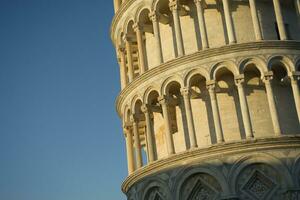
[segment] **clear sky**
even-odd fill
[[[115,111],[114,102],[119,90],[119,71],[115,56],[115,51],[109,38],[109,29],[113,13],[113,0],[0,0],[0,200],[121,200],[125,198],[120,189],[121,184],[127,174],[125,147],[121,129],[121,123]]]

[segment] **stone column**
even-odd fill
[[[154,143],[154,136],[152,130],[152,125],[151,120],[150,113],[149,109],[147,105],[143,105],[142,108],[142,110],[145,116],[146,126],[146,132],[147,142],[148,158],[150,163],[154,161],[155,161]]]
[[[145,61],[144,48],[144,44],[142,34],[142,30],[141,26],[137,23],[136,22],[133,26],[134,29],[136,33],[138,49],[139,62],[140,74],[143,74],[145,71]]]
[[[171,131],[171,127],[169,117],[169,112],[167,98],[165,97],[160,97],[159,99],[159,103],[160,103],[162,108],[164,120],[165,122],[165,135],[167,146],[169,156],[170,155],[175,153],[175,149],[174,145],[173,136]]]
[[[223,4],[223,6],[225,18],[227,31],[229,39],[229,43],[231,44],[236,43],[235,33],[234,32],[232,18],[229,6],[229,2],[228,1],[230,0],[222,0]]]
[[[191,144],[191,148],[196,148],[198,147],[196,137],[195,131],[193,118],[191,105],[190,98],[190,92],[189,88],[182,88],[181,91],[181,93],[183,97],[185,107],[187,122],[189,134],[190,144]]]
[[[285,26],[283,19],[281,7],[280,2],[279,0],[273,0],[273,3],[275,11],[276,21],[277,21],[278,29],[281,41],[282,40],[286,40],[288,39],[287,36]]]
[[[294,0],[295,4],[296,11],[298,18],[298,23],[300,26],[300,0]]]
[[[133,173],[135,169],[134,158],[133,146],[132,131],[128,128],[124,128],[125,135],[126,139],[126,151],[127,155],[128,169],[128,173],[129,175]]]
[[[127,58],[128,72],[129,82],[132,82],[134,77],[134,70],[133,65],[132,54],[132,50],[130,42],[128,37],[125,37],[125,43]]]
[[[276,107],[275,101],[274,99],[273,90],[271,85],[271,81],[273,78],[273,73],[271,72],[265,76],[263,80],[264,81],[266,90],[269,107],[272,121],[275,135],[278,136],[282,135],[281,134],[281,130],[278,117],[278,113]]]
[[[122,47],[119,47],[118,50],[118,52],[120,60],[120,73],[121,85],[121,89],[124,89],[126,87],[127,83],[126,65],[125,51],[126,50]]]
[[[252,19],[255,35],[257,41],[263,40],[262,35],[261,29],[258,16],[257,11],[256,4],[256,0],[249,0],[250,7]]]
[[[136,163],[136,168],[138,169],[142,167],[143,165],[141,147],[139,133],[138,120],[133,114],[131,117],[132,127],[133,125],[134,141],[135,147]]]
[[[215,83],[211,83],[207,85],[207,87],[209,92],[212,109],[214,122],[216,135],[217,137],[217,143],[224,142],[223,132],[222,132],[220,116],[219,111],[216,95],[215,90]]]
[[[120,2],[120,0],[114,0],[114,9],[115,13],[118,11],[121,5]]]
[[[239,97],[241,110],[243,121],[246,137],[247,138],[253,138],[253,134],[251,124],[249,111],[246,96],[244,90],[244,84],[243,86],[244,81],[244,77],[238,77],[240,78],[236,78],[235,80],[238,90]]]
[[[173,17],[175,32],[176,42],[178,54],[178,56],[183,56],[184,54],[184,50],[182,34],[181,28],[179,15],[178,11],[179,7],[179,3],[178,0],[170,0],[169,6],[172,13]]]
[[[294,74],[290,77],[291,79],[291,85],[293,92],[294,99],[297,112],[299,122],[300,124],[300,100],[299,89],[298,82],[300,79],[300,73],[294,72]]]
[[[194,0],[196,7],[197,11],[197,15],[199,24],[201,39],[202,48],[205,49],[207,49],[209,46],[208,41],[206,28],[205,23],[204,13],[202,4],[202,0]]]
[[[156,46],[156,50],[158,62],[157,65],[161,65],[159,64],[163,63],[163,56],[162,52],[161,41],[159,25],[159,21],[158,17],[159,18],[157,14],[155,13],[157,12],[151,12],[149,15],[150,20],[151,20],[153,25],[153,29],[155,40]]]

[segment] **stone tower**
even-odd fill
[[[120,67],[121,91],[116,101],[116,109],[122,121],[128,162],[128,175],[121,188],[130,200],[210,200],[214,199],[293,200],[300,199],[300,103],[299,90],[300,68],[300,0],[114,0],[115,14],[111,28],[111,38],[116,48]]]

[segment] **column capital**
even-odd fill
[[[137,22],[133,24],[133,28],[135,32],[140,31],[142,31],[142,27],[140,23],[138,22]]]
[[[167,105],[169,101],[169,100],[168,96],[164,95],[163,96],[159,96],[158,99],[159,103],[162,105]]]
[[[159,14],[155,11],[151,11],[149,14],[149,17],[152,22],[158,22],[159,18]]]
[[[137,114],[134,114],[130,115],[130,122],[133,123],[137,123],[138,121],[138,119]]]
[[[206,87],[209,91],[214,90],[216,86],[216,82],[213,80],[209,80],[211,81],[207,81]]]
[[[121,46],[117,47],[118,54],[119,53],[124,53],[125,51],[125,47]]]
[[[143,104],[141,107],[142,112],[145,113],[149,113],[150,109],[148,105],[147,104]]]
[[[270,71],[266,73],[265,74],[262,80],[263,80],[264,83],[270,83],[270,82],[273,78],[273,73],[274,72]]]
[[[169,7],[171,11],[178,10],[179,8],[179,4],[178,0],[170,0],[169,3]]]
[[[300,72],[299,71],[295,71],[291,73],[293,74],[290,75],[291,82],[294,83],[298,83],[296,82],[300,80]]]
[[[190,93],[190,88],[188,87],[184,87],[180,89],[181,95],[185,97],[189,97]]]
[[[241,86],[244,82],[244,75],[242,74],[235,77],[235,82],[236,86]]]

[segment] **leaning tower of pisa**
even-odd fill
[[[116,102],[116,109],[122,121],[128,163],[128,176],[122,184],[122,190],[130,200],[211,200],[215,199],[264,200],[293,200],[300,199],[300,103],[299,90],[300,68],[300,0],[114,0],[115,12],[111,28],[111,38],[116,48],[120,70],[121,90]]]

